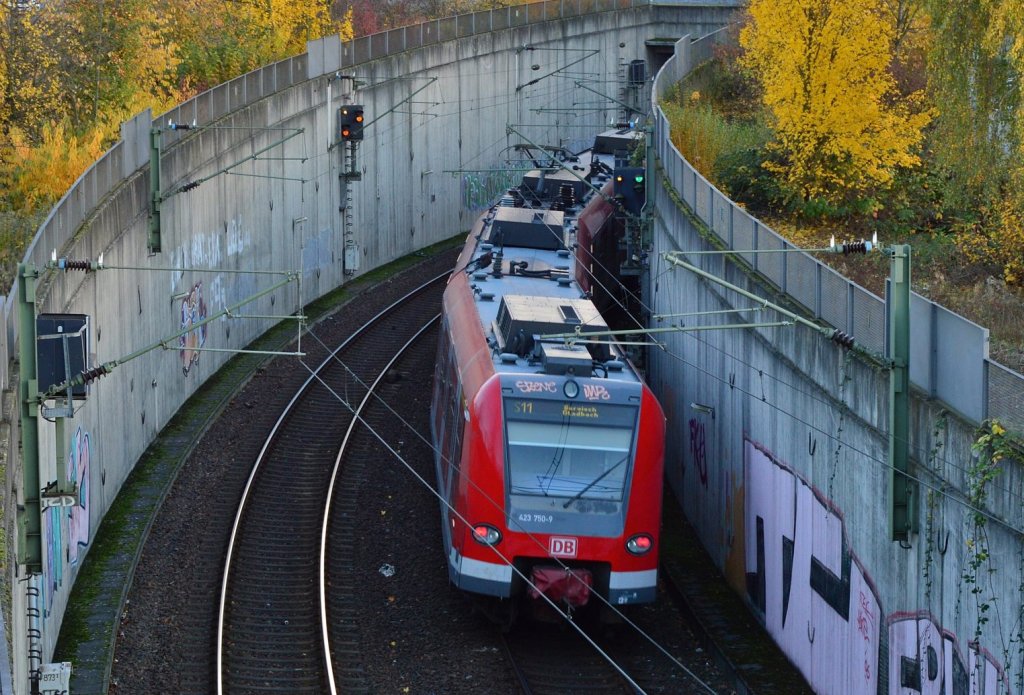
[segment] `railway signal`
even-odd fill
[[[645,201],[645,169],[641,167],[618,167],[614,173],[614,195],[621,201],[624,208],[627,212],[639,216]]]
[[[339,110],[339,138],[342,140],[349,140],[354,141],[363,139],[364,111],[362,105],[344,105]]]

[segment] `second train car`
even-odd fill
[[[605,601],[614,606],[652,602],[656,593],[662,493],[665,418],[659,403],[632,364],[608,337],[604,319],[579,285],[575,272],[575,221],[591,184],[599,189],[613,169],[588,153],[583,158],[567,158],[560,172],[536,172],[482,216],[471,231],[445,291],[431,410],[437,478],[441,497],[444,546],[451,582],[466,592],[511,600],[546,597],[573,609]]]

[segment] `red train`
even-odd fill
[[[431,412],[445,549],[451,582],[465,591],[505,599],[545,596],[574,609],[594,602],[593,591],[613,605],[651,602],[655,599],[661,510],[665,418],[660,405],[631,364],[605,334],[608,326],[579,284],[575,271],[575,221],[588,187],[565,169],[572,168],[599,188],[612,171],[595,158],[584,166],[569,159],[560,172],[533,175],[476,221],[445,291]],[[580,341],[549,337],[577,333]],[[600,196],[591,205],[608,205]]]

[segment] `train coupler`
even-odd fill
[[[529,592],[530,598],[538,599],[542,594],[558,605],[565,605],[572,609],[585,606],[588,602],[592,591],[593,581],[593,576],[590,570],[569,568],[553,565],[548,566],[534,566],[531,573],[531,585]]]

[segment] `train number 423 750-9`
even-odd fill
[[[552,523],[554,519],[552,515],[521,513],[517,517],[519,521],[524,523],[528,522],[539,523]]]

